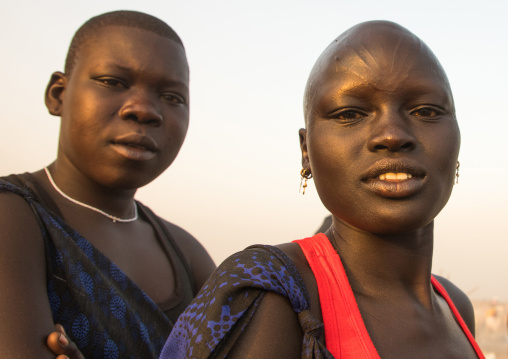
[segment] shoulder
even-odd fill
[[[318,289],[316,279],[312,270],[301,248],[297,243],[292,242],[290,243],[286,243],[276,246],[285,252],[291,259],[302,278],[308,293],[310,304],[310,312],[317,320],[322,321],[322,316]]]
[[[450,281],[447,279],[437,275],[433,275],[444,288],[450,297],[455,306],[459,312],[462,318],[465,322],[473,335],[475,334],[475,325],[474,310],[472,304],[470,300],[465,293]]]
[[[45,205],[41,203],[39,195],[34,189],[37,185],[32,174],[27,173],[20,175],[13,175],[0,178],[0,232],[3,240],[7,237],[13,237],[17,239],[16,243],[33,238],[37,238],[37,243],[43,244],[39,239],[42,238],[40,216],[45,214],[48,210]],[[26,248],[28,254],[30,248]]]
[[[232,358],[302,358],[302,349],[304,330],[298,313],[310,310],[309,323],[321,324],[321,316],[317,288],[313,274],[298,243],[284,243],[274,247],[284,253],[281,263],[286,269],[291,267],[298,273],[293,273],[293,280],[298,281],[303,281],[296,292],[286,285],[284,291],[272,290],[265,292],[258,306],[249,323],[243,330],[228,356]],[[264,274],[272,273],[274,280],[279,272],[273,264],[272,252],[267,253],[264,257],[254,251],[259,248],[250,248],[229,258],[236,262],[240,259],[248,259],[254,257],[260,262],[269,264]],[[317,331],[311,335],[319,336]],[[276,277],[284,282],[285,278]],[[274,248],[266,245],[266,249]],[[296,299],[301,294],[300,300]]]
[[[195,247],[193,246],[203,247],[196,238],[187,231],[179,226],[159,217],[166,228],[170,233],[173,237],[177,243],[183,247]]]
[[[184,352],[193,347],[193,352],[199,353],[198,357],[204,357],[213,351],[213,355],[219,356],[227,354],[227,358],[261,358],[288,357],[273,355],[284,348],[292,350],[301,346],[302,335],[295,307],[301,307],[301,301],[296,289],[295,282],[289,272],[283,253],[274,247],[268,246],[254,246],[233,254],[223,261],[208,280],[192,303],[180,317],[166,345],[172,348],[179,345],[179,339],[185,336],[180,332],[199,333],[199,343],[186,342]],[[296,357],[301,357],[299,350]],[[280,334],[284,332],[284,339]]]
[[[276,247],[261,245],[255,245],[233,254],[222,262],[206,284],[205,288],[215,291],[219,288],[223,288],[229,287],[236,292],[254,289],[281,294],[289,298],[296,309],[307,309],[309,305],[307,291],[301,276],[289,257],[282,251]]]
[[[300,358],[302,354],[303,331],[300,325],[298,316],[287,297],[270,292],[267,292],[264,296],[248,325],[244,328],[242,333],[232,347],[228,357],[233,358]]]
[[[40,228],[33,210],[30,204],[27,200],[27,198],[15,192],[4,192],[0,192],[0,226],[3,239],[7,236],[20,235],[23,233],[40,233]]]
[[[292,261],[301,273],[305,272],[309,269],[309,265],[301,248],[298,244],[293,242],[283,243],[275,246],[282,250]]]
[[[43,244],[40,224],[30,203],[31,194],[25,189],[15,186],[11,184],[1,187],[0,194],[0,250],[2,257],[6,256],[10,257],[18,255],[23,255],[25,260],[30,260],[30,255],[43,253]]]
[[[161,221],[173,238],[178,248],[182,253],[190,269],[195,291],[194,295],[196,294],[211,274],[215,270],[216,266],[212,259],[202,244],[197,239],[184,229],[161,218]]]
[[[234,278],[238,277],[243,283],[245,280],[252,281],[260,281],[259,285],[267,278],[271,278],[276,281],[286,274],[288,266],[292,268],[292,264],[284,252],[275,247],[267,245],[253,245],[231,255],[220,264],[216,271]]]
[[[211,261],[211,258],[202,244],[192,235],[187,231],[179,226],[176,225],[161,218],[162,223],[171,235],[180,249],[188,260],[204,260]],[[213,269],[215,269],[215,265],[213,265]]]
[[[52,330],[52,319],[46,289],[46,263],[43,237],[39,223],[35,214],[27,200],[21,196],[11,192],[0,192],[0,286],[4,289],[0,299],[0,311],[3,315],[0,327],[0,357],[7,356],[15,350],[19,350],[19,343],[27,344],[25,349],[25,355],[35,357],[34,351],[38,352],[38,357],[44,357],[44,343],[42,339]],[[13,332],[12,328],[19,329]]]

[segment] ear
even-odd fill
[[[50,80],[47,86],[45,94],[45,103],[48,110],[51,115],[57,116],[61,116],[61,112],[63,101],[63,95],[66,87],[67,81],[67,76],[61,72],[54,72],[51,76]]]
[[[300,146],[302,154],[302,166],[305,171],[307,174],[311,174],[311,170],[308,152],[307,145],[307,136],[306,129],[303,128],[299,130],[299,132]]]

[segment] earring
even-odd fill
[[[305,190],[307,186],[307,181],[312,178],[312,173],[307,174],[305,169],[302,168],[301,173],[300,171],[301,177],[300,188],[299,192],[301,191],[302,187],[302,182],[303,184],[303,191],[302,195],[306,194],[305,193]]]
[[[456,184],[458,184],[459,175],[459,171],[460,163],[461,162],[457,161],[456,170]]]

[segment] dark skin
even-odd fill
[[[460,139],[450,87],[443,70],[430,50],[415,36],[397,25],[385,22],[369,22],[355,27],[339,37],[320,57],[309,78],[305,107],[307,128],[299,131],[303,166],[307,173],[312,173],[321,200],[333,216],[333,225],[325,234],[339,254],[346,271],[368,333],[381,358],[477,358],[474,350],[458,325],[444,299],[434,291],[430,282],[432,260],[434,219],[447,202],[452,190]],[[289,300],[276,294],[267,293],[253,319],[228,357],[235,358],[300,358],[303,334]],[[287,243],[278,246],[291,257],[303,278],[309,291],[312,315],[321,320],[321,311],[316,280],[298,244]],[[474,335],[474,314],[469,298],[448,280],[438,277],[454,302],[470,330]]]
[[[184,141],[189,121],[188,69],[184,49],[174,41],[141,29],[119,26],[108,26],[82,46],[71,74],[54,73],[48,85],[45,100],[50,113],[61,118],[61,128],[57,159],[48,167],[56,183],[68,196],[121,218],[128,218],[133,216],[133,199],[137,189],[152,181],[172,163]],[[74,358],[80,358],[80,353],[72,350],[73,344],[66,345],[58,327],[56,333],[52,319],[46,289],[44,246],[39,227],[28,205],[22,198],[3,192],[0,196],[0,227],[2,231],[0,243],[0,286],[5,289],[0,296],[0,311],[2,318],[0,329],[0,357],[55,358],[46,345],[46,340],[56,354],[62,354],[61,347],[67,348],[65,353]],[[153,229],[142,217],[131,223],[115,223],[102,215],[70,202],[55,191],[43,170],[33,173],[63,215],[63,219],[110,259],[157,303],[162,303],[172,296],[175,286],[175,278],[171,264],[159,244]],[[198,241],[178,226],[164,222],[177,243],[189,265],[196,293],[216,266]]]

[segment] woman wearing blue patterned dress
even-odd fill
[[[212,260],[196,239],[179,227],[158,217],[148,208],[134,199],[135,191],[159,176],[175,159],[184,141],[189,121],[189,73],[184,47],[178,36],[167,24],[152,16],[132,11],[117,11],[92,18],[77,31],[69,49],[64,72],[54,72],[44,95],[49,113],[62,118],[57,157],[53,163],[39,171],[0,178],[0,344],[0,357],[55,358],[46,346],[46,338],[54,329],[58,322],[86,358],[157,358],[173,324],[215,267]],[[58,338],[64,342],[68,339],[62,335]]]

